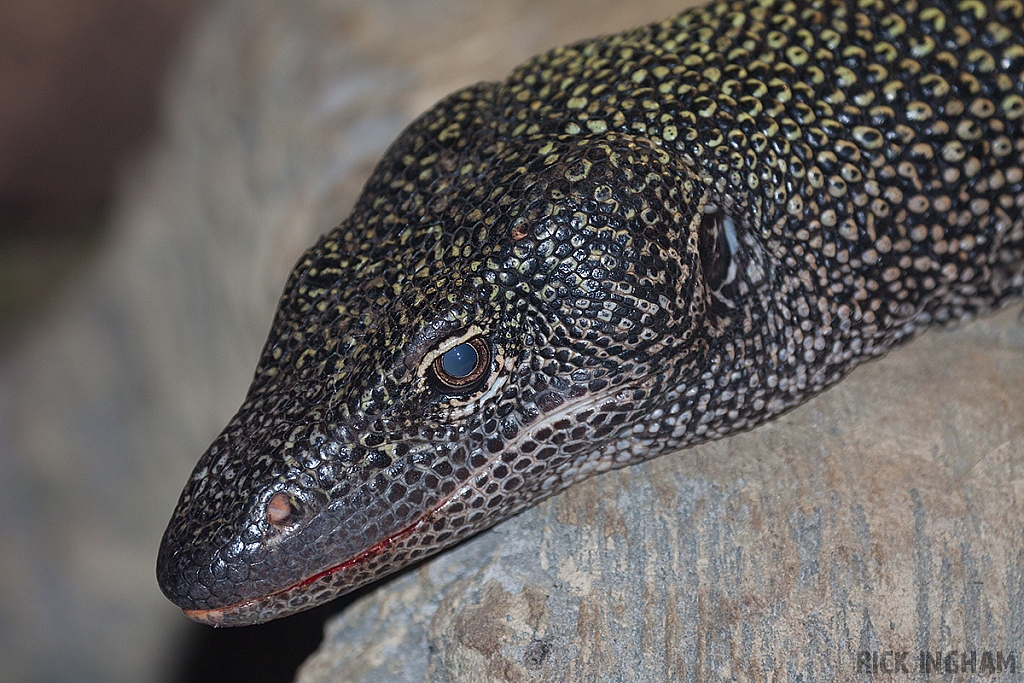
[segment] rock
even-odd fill
[[[974,651],[979,672],[985,651],[1015,657],[1017,672],[1022,671],[1024,596],[1024,361],[1024,331],[1012,310],[954,332],[931,332],[880,361],[860,367],[846,381],[779,420],[749,432],[588,480],[362,597],[333,620],[320,651],[303,666],[299,683],[578,680],[623,681],[798,680],[809,682],[854,679],[865,652],[908,652],[899,662],[918,673],[921,652]]]

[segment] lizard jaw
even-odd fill
[[[466,525],[456,530],[443,542],[429,541],[435,521],[445,516],[445,508],[470,487],[462,486],[410,524],[355,555],[303,578],[287,586],[262,595],[221,607],[196,609],[182,608],[184,615],[194,621],[215,627],[233,627],[260,624],[313,608],[359,588],[433,554],[462,540],[467,536],[478,532],[505,518],[501,517],[483,525]]]
[[[416,535],[418,531],[430,525],[435,514],[449,502],[449,498],[411,524],[351,558],[302,579],[286,587],[261,596],[223,607],[204,609],[182,609],[183,613],[191,620],[215,627],[229,627],[255,625],[313,608],[392,572],[386,567],[394,565],[385,560],[400,549],[401,542]]]
[[[449,516],[446,509],[450,504],[463,499],[476,488],[470,479],[411,523],[357,554],[272,592],[222,607],[199,609],[183,609],[184,615],[195,621],[216,627],[242,626],[262,623],[310,609],[364,586],[420,560],[431,556],[507,518],[527,506],[522,500],[505,509],[492,511],[485,519],[456,528],[444,541],[433,540],[434,523]],[[617,389],[613,396],[591,395],[567,401],[506,444],[507,448],[517,448],[521,441],[568,415],[587,409],[597,410],[605,401],[622,399],[638,386],[630,383]],[[581,455],[574,459],[575,465],[555,477],[549,477],[538,489],[534,502],[553,494],[575,481],[614,466],[609,460],[603,468],[598,465],[600,457]]]

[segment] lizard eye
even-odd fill
[[[462,395],[470,393],[479,388],[488,376],[490,368],[490,350],[485,338],[475,337],[443,353],[435,359],[430,367],[429,378],[434,388],[443,393],[453,395]]]

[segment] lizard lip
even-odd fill
[[[430,523],[436,512],[448,502],[449,498],[407,526],[352,557],[304,578],[286,587],[258,597],[250,598],[228,606],[204,609],[182,609],[183,613],[189,618],[197,622],[216,627],[241,626],[258,624],[311,608],[357,588],[367,582],[357,580],[347,585],[342,580],[326,597],[289,605],[289,596],[300,591],[308,595],[312,586],[324,582],[339,573],[355,568],[388,551],[393,545]]]

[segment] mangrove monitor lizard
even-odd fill
[[[312,607],[417,561],[509,517],[585,477],[755,426],[799,404],[928,325],[964,319],[1021,294],[1024,278],[1024,0],[726,0],[635,30],[550,51],[521,65],[505,82],[477,84],[446,98],[409,126],[380,161],[350,216],[305,253],[291,274],[244,405],[199,461],[181,496],[159,550],[158,577],[163,591],[193,619],[221,626],[260,622]]]

